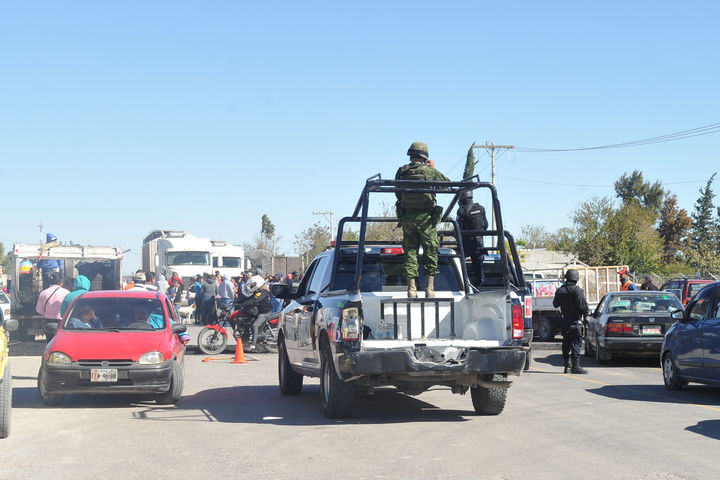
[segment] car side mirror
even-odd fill
[[[283,299],[291,299],[295,297],[297,292],[297,288],[287,284],[271,284],[270,287],[270,291],[273,297]]]
[[[5,320],[3,325],[5,330],[9,332],[17,330],[19,326],[19,323],[17,319],[8,319],[6,320]]]
[[[50,322],[45,324],[44,329],[46,335],[56,335],[58,330],[58,326],[59,326],[58,322]]]
[[[172,332],[175,334],[185,333],[187,330],[187,328],[185,324],[173,324],[171,328]]]
[[[682,321],[684,320],[684,311],[679,309],[678,309],[671,311],[671,317],[674,319]]]

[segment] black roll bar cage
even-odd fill
[[[421,193],[450,194],[454,196],[443,213],[440,222],[449,222],[454,229],[439,232],[440,246],[451,242],[442,242],[442,236],[454,236],[458,249],[455,257],[459,257],[462,270],[465,293],[471,293],[464,253],[461,240],[462,236],[491,235],[497,238],[496,250],[500,253],[503,283],[507,290],[510,286],[508,269],[514,267],[521,287],[524,287],[524,279],[520,273],[519,260],[512,235],[504,231],[500,206],[495,186],[488,182],[480,182],[478,174],[460,181],[383,180],[379,173],[368,178],[352,215],[341,219],[338,227],[335,247],[338,252],[344,246],[358,246],[355,270],[355,280],[346,291],[359,293],[361,284],[363,263],[366,245],[386,245],[392,241],[365,241],[367,222],[398,222],[396,217],[368,217],[370,193],[399,193],[406,192]],[[490,190],[492,201],[492,208],[496,226],[494,230],[477,231],[471,230],[460,232],[457,222],[449,216],[463,192],[475,190],[479,188],[486,188]],[[360,228],[358,241],[344,241],[342,237],[347,222],[360,223]],[[330,285],[334,285],[339,254],[335,254],[333,263],[332,276]],[[505,247],[505,239],[509,240],[514,264],[508,263],[508,253]]]

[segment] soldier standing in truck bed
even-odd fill
[[[485,209],[482,205],[473,202],[473,196],[472,191],[465,191],[461,193],[456,219],[461,233],[467,230],[475,231],[486,230],[488,225]],[[484,282],[484,272],[483,267],[484,247],[482,235],[472,235],[468,236],[462,235],[462,243],[464,254],[471,258],[472,274],[472,284],[479,289]]]
[[[442,208],[436,205],[435,193],[415,193],[403,192],[396,194],[398,200],[396,204],[397,215],[403,232],[404,272],[408,287],[408,298],[417,298],[418,260],[418,250],[421,245],[423,249],[423,262],[426,282],[425,297],[434,298],[434,277],[439,273],[438,266],[438,252],[439,244],[436,226],[442,214]],[[431,165],[427,145],[422,142],[413,142],[407,152],[411,162],[399,168],[395,176],[395,180],[450,181]]]

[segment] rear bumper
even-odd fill
[[[604,348],[610,352],[616,352],[656,354],[660,352],[664,337],[658,337],[599,337],[599,344]]]
[[[520,374],[524,367],[526,356],[525,347],[460,348],[450,347],[436,348],[421,350],[414,348],[402,348],[364,351],[341,354],[338,359],[338,370],[343,378],[348,379],[354,377],[378,375],[407,375],[421,379],[425,376],[429,378],[442,377],[458,377],[463,375],[480,374],[509,373]],[[441,355],[448,356],[456,360],[446,361]],[[448,348],[453,351],[444,351]]]
[[[172,359],[156,365],[146,365],[134,364],[130,366],[117,368],[118,377],[117,382],[91,382],[90,377],[91,367],[74,365],[63,367],[55,367],[46,364],[44,360],[41,368],[44,374],[45,388],[48,393],[87,393],[91,394],[134,393],[166,393],[170,387],[172,371],[172,364],[176,361]]]

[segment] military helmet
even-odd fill
[[[423,158],[426,160],[429,160],[429,154],[427,145],[423,142],[413,142],[407,151],[407,155],[412,157],[415,156]]]
[[[568,281],[576,283],[579,281],[579,274],[578,270],[574,269],[568,269],[565,274],[565,279]]]
[[[473,195],[471,190],[464,190],[460,195],[459,201],[461,205],[464,204],[472,202],[473,198]]]

